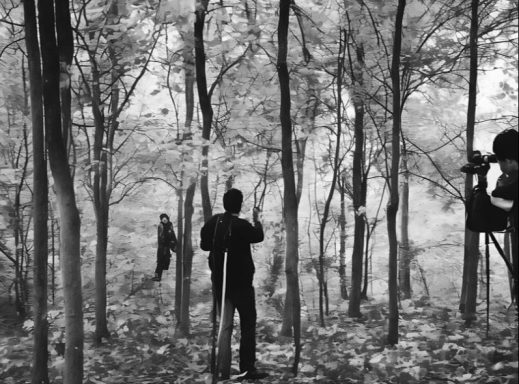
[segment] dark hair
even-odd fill
[[[237,189],[231,188],[224,194],[223,199],[223,204],[224,208],[227,212],[234,213],[240,213],[243,200],[243,195],[241,191]]]
[[[160,215],[160,220],[162,221],[163,218],[165,218],[169,221],[170,221],[169,216],[166,214],[164,213]]]
[[[518,132],[513,129],[508,129],[501,132],[494,138],[493,145],[493,151],[496,155],[497,159],[501,161],[507,159],[514,160],[518,161]]]

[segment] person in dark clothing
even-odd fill
[[[207,221],[201,230],[201,249],[209,252],[209,264],[211,271],[211,278],[218,311],[220,315],[220,331],[218,337],[218,348],[217,369],[221,379],[228,379],[230,375],[231,359],[231,340],[234,313],[237,309],[240,319],[241,335],[239,352],[240,356],[240,373],[239,380],[264,378],[268,375],[257,370],[255,366],[255,354],[256,344],[255,337],[256,319],[255,296],[253,284],[253,278],[255,270],[250,244],[262,242],[264,238],[263,228],[258,219],[258,210],[254,208],[253,225],[247,221],[238,217],[242,206],[243,196],[240,190],[230,189],[224,194],[223,201],[225,213],[213,216]],[[224,299],[222,312],[222,295]],[[223,280],[227,283],[224,289]],[[225,254],[228,258],[225,264]]]
[[[160,222],[158,226],[158,231],[157,266],[156,265],[155,275],[152,280],[157,281],[161,281],[162,273],[164,270],[168,270],[171,258],[171,251],[176,252],[176,247],[177,241],[173,226],[169,219],[168,215],[164,213],[160,215]]]
[[[499,164],[502,174],[499,178],[496,186],[491,195],[491,203],[509,212],[511,232],[512,256],[513,273],[516,282],[519,277],[519,272],[518,233],[518,197],[519,193],[518,184],[518,173],[519,171],[518,158],[519,133],[515,130],[509,129],[498,134],[493,141],[493,149]],[[516,305],[519,291],[519,287],[516,285],[513,290],[516,300]]]

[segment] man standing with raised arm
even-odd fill
[[[242,192],[233,188],[224,193],[223,202],[225,213],[216,215],[207,221],[201,231],[201,248],[205,251],[210,251],[209,260],[213,290],[220,315],[220,328],[218,335],[217,373],[222,380],[230,378],[231,356],[231,339],[233,324],[234,311],[237,310],[240,318],[241,336],[240,341],[240,375],[237,380],[265,378],[267,374],[258,371],[255,366],[255,352],[256,346],[255,337],[256,319],[255,296],[253,284],[253,277],[255,269],[252,257],[250,244],[262,242],[264,238],[263,228],[258,219],[259,210],[254,209],[252,226],[247,220],[239,218],[243,200]]]

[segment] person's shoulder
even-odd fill
[[[248,226],[252,224],[248,221],[248,220],[241,218],[237,217],[236,219],[236,223],[241,226]]]
[[[209,224],[213,224],[221,217],[223,217],[223,215],[221,214],[215,214],[205,222],[205,225]]]

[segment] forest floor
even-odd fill
[[[401,301],[399,344],[393,348],[385,345],[387,312],[383,303],[366,302],[363,306],[364,317],[360,319],[347,318],[345,311],[333,310],[326,319],[327,327],[319,327],[317,319],[305,315],[303,322],[302,350],[298,377],[291,374],[294,352],[292,341],[278,336],[281,323],[279,314],[260,314],[257,329],[257,349],[258,367],[271,375],[263,383],[518,383],[518,331],[515,311],[495,302],[491,304],[488,338],[486,334],[485,300],[479,306],[479,319],[468,329],[455,309],[431,305],[427,300]],[[170,292],[167,285],[144,280],[120,305],[109,306],[109,320],[112,325],[112,337],[99,347],[92,342],[94,309],[87,308],[85,314],[84,383],[91,384],[137,383],[142,384],[167,383],[210,383],[209,365],[211,346],[210,301],[208,292],[197,292],[191,314],[191,336],[181,337],[175,333]],[[7,384],[30,383],[30,361],[32,342],[30,323],[26,323],[23,330],[3,327],[0,331],[0,382]],[[62,383],[60,372],[64,358],[56,353],[60,348],[51,320],[51,338],[50,374],[52,383]],[[237,368],[239,329],[238,325],[233,336],[233,369]]]

